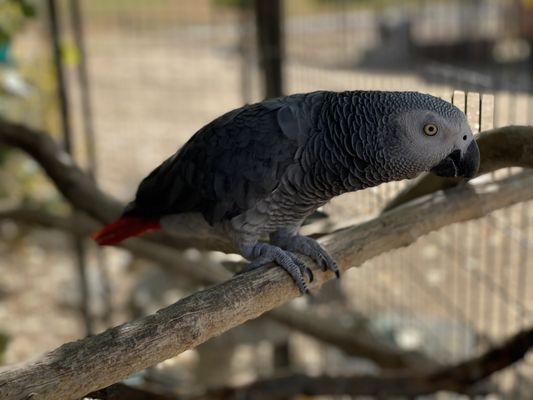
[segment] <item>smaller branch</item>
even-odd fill
[[[255,382],[245,386],[234,388],[225,388],[211,391],[200,397],[206,400],[222,399],[227,400],[250,400],[286,398],[299,395],[318,396],[330,395],[373,396],[417,396],[430,394],[439,391],[447,391],[465,394],[473,394],[474,386],[494,373],[503,369],[522,359],[533,346],[533,327],[515,335],[499,346],[488,351],[479,357],[448,367],[443,368],[436,372],[420,374],[380,376],[365,376],[337,377],[323,376],[313,377],[300,374]]]
[[[509,126],[483,132],[478,136],[476,140],[479,146],[481,158],[478,176],[492,172],[502,168],[511,167],[521,167],[531,169],[533,168],[533,126]],[[437,191],[447,189],[458,185],[462,181],[455,178],[445,178],[439,177],[433,174],[425,174],[414,181],[387,204],[383,211],[388,211],[412,200]]]
[[[112,221],[122,211],[122,205],[116,200],[100,191],[91,178],[77,166],[69,154],[63,150],[49,135],[44,132],[0,119],[0,143],[21,149],[27,153],[39,163],[64,196],[68,200],[78,208],[85,211],[90,215],[99,220],[108,223]]]
[[[332,317],[319,316],[314,312],[303,310],[295,311],[286,306],[271,311],[268,315],[288,327],[299,331],[323,342],[334,346],[351,356],[365,358],[372,361],[384,369],[407,369],[414,370],[418,369],[433,370],[438,366],[436,362],[420,353],[406,351],[385,341],[371,332],[365,323],[351,329],[342,325],[339,321]]]
[[[231,278],[231,274],[221,268],[212,268],[202,265],[191,265],[187,263],[180,263],[180,254],[179,250],[141,238],[135,238],[121,243],[119,246],[128,250],[136,256],[150,260],[170,269],[178,270],[188,277],[203,285],[216,284]],[[64,216],[52,214],[44,210],[32,208],[0,209],[0,220],[11,220],[25,224],[63,231],[82,237],[88,237],[98,228],[99,223],[92,218],[80,213],[75,213],[69,216]]]
[[[59,230],[83,237],[90,235],[99,225],[97,222],[90,218],[77,213],[70,216],[63,216],[50,213],[45,210],[37,208],[22,207],[20,208],[0,209],[0,220],[10,220],[27,225]]]

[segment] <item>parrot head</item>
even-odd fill
[[[395,151],[396,162],[409,166],[408,170],[414,175],[421,172],[431,172],[439,176],[448,177],[462,177],[466,179],[471,179],[476,175],[479,167],[480,158],[479,149],[475,140],[464,113],[452,104],[440,99],[429,95],[411,92],[401,94],[406,97],[404,104],[410,105],[397,113],[394,119],[395,124],[395,134],[390,136],[395,143],[394,147],[401,150]]]

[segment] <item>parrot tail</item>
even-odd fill
[[[139,236],[147,232],[162,229],[159,221],[155,219],[151,219],[135,217],[122,217],[113,223],[106,226],[101,230],[95,233],[92,237],[99,245],[115,245],[127,238],[135,236]]]

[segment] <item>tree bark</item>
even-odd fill
[[[289,277],[278,267],[260,269],[237,276],[226,282],[189,296],[151,315],[108,330],[104,333],[59,347],[31,363],[5,369],[0,373],[0,398],[19,399],[74,399],[117,382],[132,374],[178,354],[278,306],[298,296],[299,292]],[[320,241],[337,260],[343,271],[387,251],[409,245],[425,234],[451,224],[481,217],[495,210],[533,198],[533,176],[523,173],[494,182],[457,188],[420,199],[358,226],[325,237]],[[334,275],[314,267],[315,279],[309,286],[314,291]]]

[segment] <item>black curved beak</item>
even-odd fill
[[[479,166],[480,160],[480,156],[479,149],[474,139],[472,141],[463,155],[460,150],[455,150],[439,163],[431,169],[431,172],[439,176],[446,177],[463,177],[467,179],[470,179],[476,176]]]

